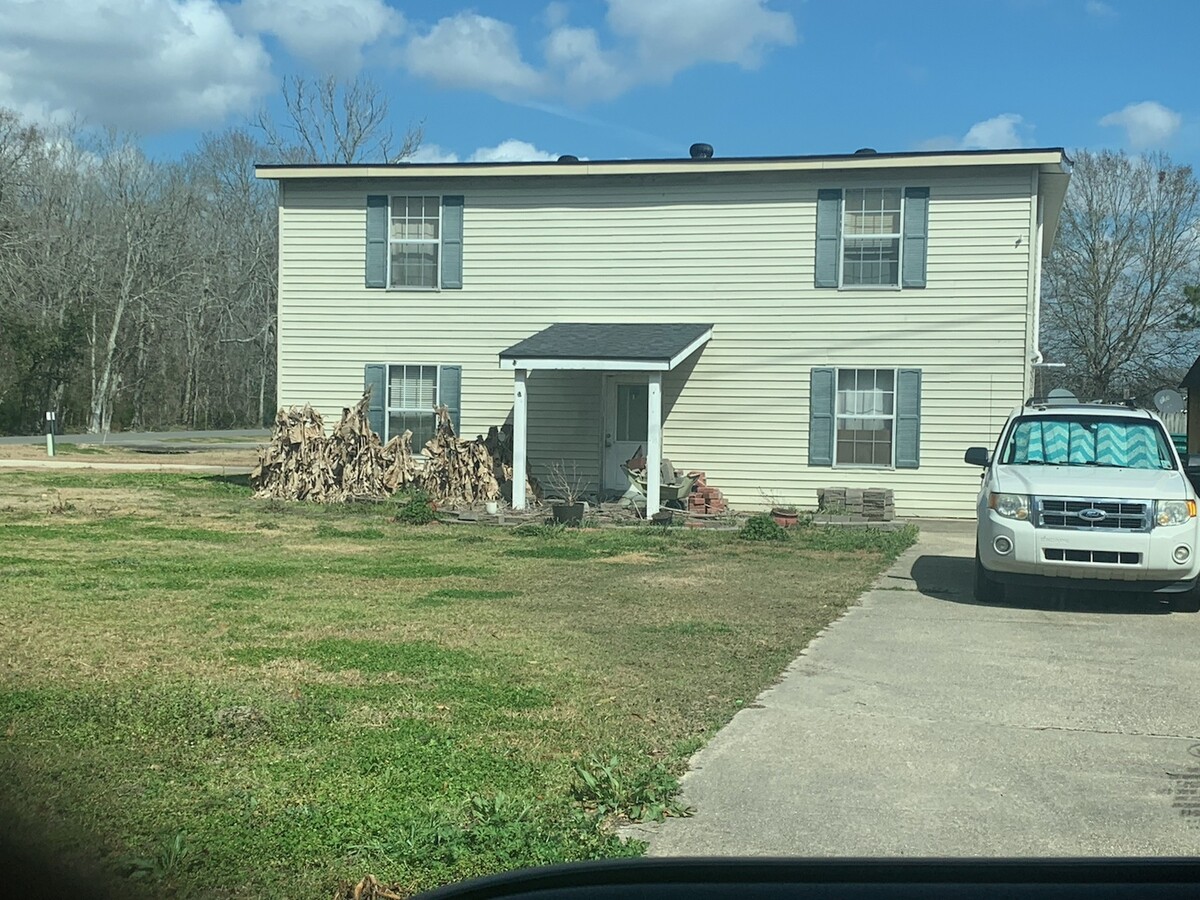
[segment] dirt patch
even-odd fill
[[[141,452],[133,449],[87,445],[76,445],[60,444],[53,460],[60,465],[73,463],[82,468],[91,463],[132,463],[158,465],[169,467],[173,465],[208,465],[238,467],[253,467],[257,462],[257,451],[213,448],[182,452]],[[35,465],[48,459],[44,445],[0,445],[0,460],[29,461]]]

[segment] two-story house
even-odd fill
[[[1004,417],[1030,393],[1037,361],[1040,261],[1050,248],[1070,175],[1062,149],[755,157],[525,163],[261,166],[257,175],[279,181],[278,401],[283,405],[309,403],[330,416],[371,386],[373,427],[385,438],[411,428],[417,449],[432,432],[434,406],[445,403],[465,436],[510,421],[518,465],[526,459],[535,478],[559,463],[584,475],[597,491],[621,493],[629,486],[620,465],[640,450],[652,461],[665,454],[678,468],[703,470],[734,506],[749,510],[778,500],[813,507],[818,487],[891,487],[898,515],[971,515],[979,472],[961,462],[965,446],[992,443]]]

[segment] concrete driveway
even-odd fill
[[[697,815],[635,832],[650,842],[652,855],[953,856],[1098,855],[1200,855],[1200,615],[1172,612],[1165,603],[1119,595],[1072,598],[1020,592],[1003,606],[979,606],[971,600],[973,533],[971,523],[927,523],[920,539],[857,606],[825,632],[752,707],[741,711],[693,761],[693,769],[683,780],[685,798]]]

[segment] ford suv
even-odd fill
[[[1032,400],[1009,416],[993,453],[981,446],[967,449],[965,462],[983,467],[981,491],[978,496],[974,590],[979,602],[1000,602],[1008,585],[1032,585],[1099,590],[1182,593],[1180,606],[1194,606],[1200,572],[1200,521],[1197,517],[1197,496],[1161,420],[1154,413],[1128,405],[1072,402],[1068,405]]]

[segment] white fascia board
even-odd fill
[[[356,178],[360,179],[473,178],[552,177],[630,175],[693,174],[699,171],[712,173],[877,170],[949,167],[1036,165],[1053,167],[1063,165],[1063,154],[1052,149],[1025,152],[991,153],[958,153],[887,156],[851,156],[817,159],[682,159],[556,164],[420,164],[325,166],[258,166],[255,170],[257,178],[285,180]]]
[[[672,370],[710,340],[712,336],[712,329],[710,328],[670,359],[667,369]]]
[[[502,369],[548,370],[630,371],[668,371],[672,366],[671,361],[665,360],[578,359],[556,359],[538,358],[532,359],[510,358],[501,358],[498,365]]]

